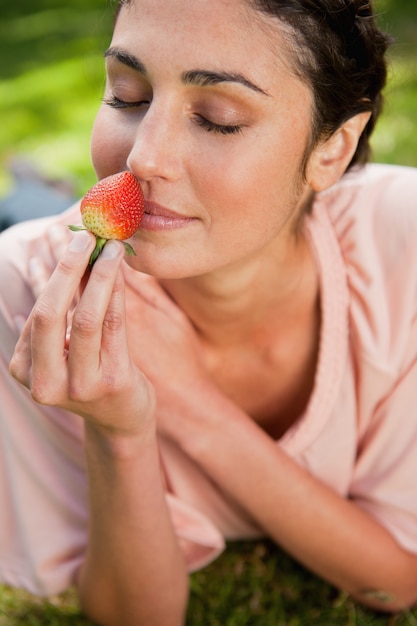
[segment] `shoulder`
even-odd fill
[[[402,274],[406,263],[409,270],[408,277],[413,285],[417,279],[417,168],[383,165],[370,165],[345,176],[340,183],[323,195],[323,200],[337,237],[351,278],[355,277],[353,263],[367,276],[371,282],[379,276],[380,280],[391,281],[397,276],[402,276],[402,282],[408,278]]]
[[[417,225],[417,168],[391,165],[375,164],[356,169],[344,176],[339,183],[319,196],[321,202],[326,205],[331,219],[337,229],[346,225],[347,221],[364,225],[368,223],[390,225],[394,226],[394,232],[390,234],[390,238],[402,230],[412,234],[408,226]]]
[[[350,301],[349,308],[350,331],[353,343],[365,358],[381,368],[398,372],[404,366],[417,317],[417,168],[383,165],[369,165],[346,175],[336,186],[318,196],[317,209],[326,212],[337,240],[344,265]]]

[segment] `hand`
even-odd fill
[[[89,258],[96,241],[90,234],[82,232],[74,238],[40,295],[23,329],[10,365],[11,374],[30,390],[34,399],[39,403],[63,408],[78,414],[108,434],[139,435],[153,423],[153,391],[149,383],[130,357],[126,333],[124,279],[119,268],[125,251],[119,242],[109,242],[85,281]],[[69,342],[66,338],[68,315],[77,295],[79,299],[74,310]],[[80,287],[84,281],[85,285],[80,296]]]
[[[181,436],[183,420],[198,417],[198,407],[201,402],[201,393],[204,388],[209,393],[213,385],[205,368],[201,344],[195,329],[185,314],[156,281],[153,277],[141,275],[139,281],[133,272],[128,282],[126,297],[126,309],[129,346],[133,360],[152,383],[155,389],[157,402],[157,427],[159,432],[175,440]]]

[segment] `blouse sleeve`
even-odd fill
[[[377,519],[395,538],[402,547],[409,551],[417,554],[417,355],[407,369],[397,381],[392,390],[381,402],[377,408],[361,442],[350,491],[350,495],[360,507]],[[409,338],[417,349],[417,327]]]
[[[53,260],[43,235],[51,220],[47,219],[18,224],[2,234],[0,238],[0,261],[2,269],[0,276],[0,555],[0,583],[26,589],[35,595],[47,596],[59,593],[73,584],[75,575],[84,558],[88,532],[88,490],[83,445],[83,422],[80,417],[57,408],[42,406],[34,402],[26,389],[10,376],[8,367],[19,333],[15,320],[16,316],[28,316],[34,301],[27,274],[31,255],[39,256],[52,271]],[[173,525],[190,571],[198,569],[215,558],[224,548],[223,537],[209,518],[187,503],[180,496],[167,493],[166,498]]]
[[[335,224],[345,261],[350,294],[350,338],[355,370],[358,440],[357,454],[349,494],[352,499],[390,531],[403,548],[417,554],[417,169],[386,166],[375,166],[368,169],[366,181],[356,199],[354,213],[350,208],[338,216]]]

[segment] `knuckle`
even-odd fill
[[[56,271],[66,276],[70,276],[73,275],[75,266],[73,262],[71,262],[71,258],[67,257],[64,257],[59,260],[56,267]]]
[[[100,262],[101,260],[99,256],[99,260],[95,263],[92,274],[90,280],[93,280],[100,284],[105,283],[110,279],[108,278],[113,274],[111,266],[109,264]]]
[[[19,354],[15,353],[11,359],[9,363],[9,371],[10,375],[18,381],[18,382],[23,383],[26,379],[25,373],[22,366],[22,361]]]
[[[81,380],[71,380],[68,387],[68,398],[72,403],[79,404],[85,403],[93,399],[91,392]]]
[[[103,325],[108,331],[115,332],[121,329],[123,325],[123,316],[114,311],[108,311],[105,316],[103,323]]]
[[[100,322],[96,312],[91,308],[83,306],[79,306],[74,315],[72,321],[72,332],[81,337],[87,338],[90,337],[96,333],[100,326]]]
[[[41,405],[48,405],[47,397],[44,391],[41,387],[35,386],[32,385],[31,392],[31,396],[33,400],[37,403]]]
[[[41,405],[50,406],[59,404],[57,393],[57,386],[51,384],[42,377],[34,375],[32,379],[30,390],[32,399],[37,403]]]
[[[46,329],[52,325],[57,321],[58,317],[58,313],[54,308],[51,303],[44,299],[39,301],[34,310],[33,314],[32,323],[34,328],[40,330]]]

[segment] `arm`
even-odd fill
[[[388,532],[353,503],[340,497],[297,465],[254,423],[211,384],[202,366],[194,332],[181,312],[153,281],[144,281],[136,295],[143,302],[140,317],[142,331],[138,335],[141,342],[129,346],[135,360],[155,384],[158,398],[158,430],[178,443],[214,480],[249,512],[273,539],[302,563],[330,582],[348,591],[359,600],[377,609],[388,610],[402,609],[416,601],[417,558],[401,549]],[[136,311],[131,314],[131,323],[137,327],[138,320]],[[384,593],[393,600],[384,601]],[[236,466],[243,469],[236,473]]]
[[[69,249],[40,296],[23,330],[10,366],[12,374],[30,390],[34,399],[42,404],[60,406],[85,418],[85,440],[90,496],[90,534],[86,557],[77,579],[82,606],[93,619],[102,625],[145,623],[150,626],[179,626],[183,623],[187,597],[187,579],[183,557],[169,519],[161,480],[155,430],[153,391],[148,382],[130,359],[124,319],[124,282],[120,271],[123,249],[119,244],[108,245],[106,253],[115,252],[114,258],[105,254],[95,265],[73,314],[70,342],[66,340],[67,314],[82,282],[94,241],[91,236],[84,250]],[[85,233],[80,233],[73,241],[80,244]]]
[[[141,320],[151,331],[142,333],[145,343],[133,356],[154,383],[158,398],[158,430],[175,442],[234,500],[254,518],[268,535],[299,561],[326,580],[347,591],[358,600],[378,610],[400,611],[417,601],[417,557],[401,548],[390,534],[382,525],[353,502],[341,497],[297,464],[241,410],[224,396],[209,379],[200,360],[195,338],[182,314],[164,294],[149,282],[140,285],[141,298],[149,303],[148,312],[144,309]],[[146,337],[152,337],[152,345],[146,342]]]
[[[86,451],[90,489],[90,535],[86,558],[77,578],[77,586],[82,607],[88,615],[101,625],[129,625],[143,624],[159,626],[178,626],[183,623],[187,599],[187,576],[182,556],[172,529],[161,485],[158,454],[154,434],[135,441],[117,442],[105,436],[94,427],[86,426]]]
[[[403,610],[417,601],[417,557],[401,549],[392,537],[381,525],[352,502],[341,497],[313,477],[290,458],[254,423],[215,390],[201,387],[195,408],[190,410],[184,425],[171,434],[191,457],[195,459],[213,479],[256,519],[265,532],[294,557],[314,572],[374,609],[394,611]]]

